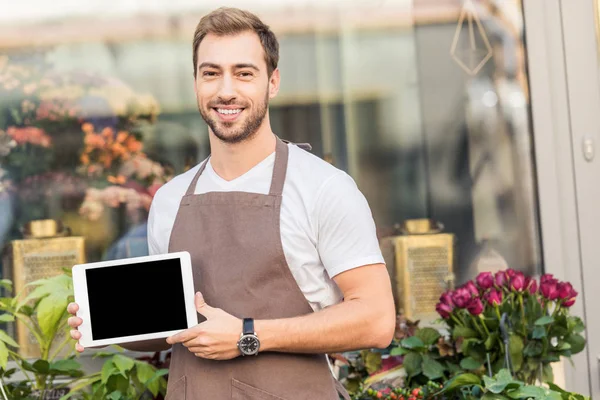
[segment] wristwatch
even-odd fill
[[[250,318],[244,318],[243,321],[243,331],[237,344],[240,351],[243,356],[258,355],[260,347],[260,342],[257,335],[254,331],[254,319]]]

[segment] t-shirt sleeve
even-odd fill
[[[372,264],[385,263],[377,239],[375,225],[370,208],[366,199],[360,191],[351,177],[342,170],[327,180],[322,186],[317,194],[313,211],[313,217],[316,221],[313,226],[317,226],[317,247],[323,265],[331,278],[350,269]]]
[[[165,252],[161,248],[157,239],[157,232],[156,225],[158,221],[156,216],[158,206],[157,205],[156,196],[151,204],[148,217],[147,226],[147,237],[149,254],[152,255],[161,254]]]

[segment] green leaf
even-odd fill
[[[1,330],[0,331],[0,341],[1,341],[9,345],[10,346],[18,348],[19,346],[5,331]]]
[[[424,343],[419,337],[413,336],[402,340],[401,343],[402,347],[409,349],[424,348]]]
[[[134,366],[135,364],[134,360],[128,357],[118,354],[116,354],[113,359],[113,362],[116,367],[122,372],[127,372],[131,370]]]
[[[136,375],[140,382],[150,390],[154,397],[156,397],[158,393],[159,387],[159,383],[157,380],[149,385],[147,384],[150,379],[155,375],[155,371],[153,367],[149,364],[145,362],[139,362],[139,361],[135,363]]]
[[[119,372],[117,368],[116,368],[111,360],[105,362],[103,366],[101,371],[102,383],[106,384],[108,380],[114,373],[118,373]]]
[[[547,398],[547,394],[548,390],[542,387],[534,386],[523,386],[506,394],[513,399],[530,399],[530,398],[543,400]]]
[[[433,380],[444,377],[445,368],[442,364],[435,360],[430,357],[428,354],[423,355],[422,370],[423,374],[431,380]]]
[[[557,346],[556,349],[556,350],[560,351],[569,350],[571,349],[571,345],[569,343],[562,341],[560,341]]]
[[[466,370],[475,370],[480,368],[483,364],[483,363],[476,360],[471,357],[467,357],[467,358],[462,359],[460,363],[461,368],[465,369]]]
[[[116,390],[112,392],[106,397],[109,400],[121,400],[122,398],[122,393],[118,390]]]
[[[8,358],[9,355],[8,350],[5,343],[0,341],[0,367],[4,370],[6,370],[7,366]]]
[[[523,350],[523,354],[528,357],[535,357],[541,355],[543,351],[543,346],[542,342],[535,340],[531,340]],[[517,369],[516,366],[515,369]]]
[[[372,374],[376,372],[381,369],[382,363],[382,353],[376,352],[368,351],[364,357],[364,361],[368,374]]]
[[[423,343],[427,346],[431,346],[431,345],[435,344],[440,337],[441,336],[439,332],[435,329],[427,327],[426,328],[422,328],[418,330],[415,334],[416,337],[420,338]]]
[[[0,322],[12,322],[16,319],[15,318],[13,315],[5,313],[0,315]]]
[[[422,372],[422,356],[418,353],[413,352],[406,355],[403,362],[404,367],[409,377],[412,377]]]
[[[407,349],[405,349],[401,347],[396,347],[391,350],[390,353],[391,356],[399,356],[407,354],[410,351]]]
[[[481,396],[481,400],[505,400],[508,398],[506,397],[498,394],[490,393],[486,393],[482,398]]]
[[[450,362],[446,362],[447,371],[448,369],[451,373],[452,374],[462,373],[463,371],[463,369],[459,366],[455,364]]]
[[[568,320],[568,329],[573,332],[578,333],[585,331],[585,325],[581,319],[582,318],[576,317],[569,317]]]
[[[92,358],[106,358],[111,357],[115,355],[115,353],[111,352],[98,352],[94,354]]]
[[[34,368],[36,372],[43,374],[48,374],[50,367],[49,363],[45,360],[39,359],[33,363],[33,368]]]
[[[491,392],[497,394],[503,392],[508,385],[515,382],[513,381],[512,377],[507,369],[502,369],[496,374],[495,378],[491,378],[483,375],[483,381],[484,379],[486,389]]]
[[[467,386],[477,385],[481,385],[481,379],[476,375],[469,373],[464,373],[458,375],[451,379],[445,384],[443,388],[438,394],[441,394],[449,391],[453,391],[456,389]]]
[[[547,336],[546,333],[546,328],[545,328],[542,326],[536,326],[533,331],[532,336],[533,339],[541,339]]]
[[[13,291],[13,282],[10,280],[6,279],[2,279],[1,281],[0,279],[0,287],[2,287],[6,289],[9,293]]]
[[[535,321],[535,325],[538,326],[544,326],[550,324],[554,322],[554,318],[550,316],[544,316]]]
[[[113,390],[117,390],[121,392],[122,393],[127,393],[130,383],[129,379],[125,378],[123,375],[119,374],[117,375],[113,375],[109,377],[106,385],[107,385],[108,390],[112,391]]]
[[[572,334],[566,338],[566,342],[570,344],[571,346],[571,354],[576,354],[584,350],[586,343],[586,341],[584,337],[579,334]]]
[[[488,337],[485,342],[485,346],[486,350],[491,350],[497,345],[498,337],[499,339],[499,335],[496,331],[495,333],[493,333],[489,336]]]
[[[549,364],[545,364],[542,368],[542,379],[544,383],[552,383],[554,382],[554,378],[552,366]]]
[[[523,339],[519,336],[515,334],[512,334],[509,339],[509,351],[513,367],[516,371],[520,370],[523,362],[523,352],[524,346]]]
[[[469,328],[464,327],[460,326],[456,326],[453,330],[452,335],[453,339],[457,340],[460,336],[466,339],[469,338],[474,338],[478,337],[478,336],[477,332]]]
[[[50,337],[55,334],[58,328],[58,325],[61,320],[67,313],[66,309],[68,304],[68,298],[64,297],[59,294],[54,294],[54,293],[43,298],[40,302],[37,309],[37,317],[40,328],[45,336]]]
[[[62,359],[64,360],[59,360],[50,364],[50,370],[58,371],[63,372],[70,372],[74,370],[77,370],[81,368],[81,365],[76,361],[72,359]]]

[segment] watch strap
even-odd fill
[[[243,321],[243,334],[246,335],[250,334],[254,334],[254,319],[252,318],[244,318]]]

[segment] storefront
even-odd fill
[[[280,37],[282,84],[280,94],[270,106],[273,131],[290,141],[311,143],[315,154],[352,175],[370,204],[393,275],[403,268],[412,272],[417,264],[437,267],[427,278],[438,280],[423,287],[395,278],[399,298],[408,290],[432,290],[434,303],[439,295],[438,287],[457,286],[483,272],[511,268],[535,277],[547,272],[571,283],[580,295],[573,311],[586,321],[587,350],[574,357],[574,365],[554,372],[557,380],[582,393],[599,394],[600,321],[593,309],[599,298],[594,291],[600,247],[596,245],[600,174],[594,152],[600,126],[596,1],[548,0],[346,0],[286,2],[285,1],[227,2],[257,12]],[[71,237],[61,250],[74,261],[122,258],[147,254],[145,221],[152,196],[161,184],[208,156],[207,129],[197,110],[192,85],[191,34],[206,9],[184,1],[163,1],[111,9],[99,1],[89,1],[59,16],[56,9],[18,10],[1,15],[0,40],[0,241],[12,259],[4,258],[4,277],[12,279],[26,268],[10,241],[24,239],[35,241],[36,220],[53,219],[65,224],[47,235]],[[398,251],[397,238],[407,235],[407,220],[429,219],[432,239],[446,237],[433,246],[416,240],[412,248],[436,248],[444,254],[410,252],[410,246]],[[404,307],[418,309],[418,296],[410,297]]]

